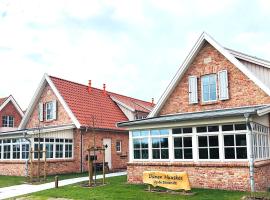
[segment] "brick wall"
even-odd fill
[[[196,57],[172,93],[167,100],[165,104],[161,110],[159,114],[162,115],[185,112],[190,112],[225,108],[247,106],[259,104],[270,104],[270,97],[236,67],[231,63],[221,54],[213,47],[207,43],[201,50]],[[225,68],[228,72],[229,92],[230,100],[218,101],[214,103],[202,104],[201,99],[201,81],[200,77],[207,74],[216,73],[221,70],[225,70]],[[189,105],[188,80],[188,76],[193,75],[198,77],[198,90],[199,104]],[[210,57],[211,57],[211,62],[204,64],[204,59]]]
[[[111,139],[111,150],[112,168],[113,170],[120,169],[125,169],[127,165],[128,157],[128,132],[122,132],[102,131],[96,131],[96,146],[98,147],[102,147],[103,143],[103,139]],[[83,157],[84,161],[83,162],[83,166],[84,170],[88,170],[88,164],[86,160],[86,156],[88,155],[87,149],[88,147],[92,147],[94,145],[93,141],[94,141],[93,133],[91,131],[87,131],[89,132],[83,133]],[[122,143],[122,149],[121,153],[117,153],[116,150],[116,141],[118,141],[119,139]],[[101,153],[97,152],[97,162],[102,162],[102,157]]]
[[[44,121],[42,122],[40,122],[40,126],[43,127],[43,126],[60,125],[73,123],[72,122],[70,118],[66,112],[64,108],[57,98],[56,96],[48,84],[47,84],[43,91],[43,92],[38,102],[42,102],[43,104],[50,101],[55,100],[57,100],[57,119],[52,121],[46,121],[45,118],[45,106],[44,109]],[[39,123],[39,122],[38,117],[38,112],[39,112],[38,108],[39,104],[35,105],[34,111],[32,113],[26,126],[26,128],[30,128],[37,127]]]
[[[143,171],[151,170],[162,171],[182,172],[184,171],[188,173],[189,178],[192,188],[208,188],[215,189],[236,190],[240,190],[245,191],[250,190],[249,173],[249,167],[247,162],[227,163],[191,163],[163,163],[157,162],[159,163],[129,163],[127,168],[128,172],[128,182],[133,183],[142,183]],[[269,178],[270,162],[262,166],[258,164],[255,169],[255,174],[256,190],[260,190],[259,191],[267,189],[270,185],[269,184]]]
[[[2,124],[2,116],[13,116],[14,118],[14,127],[18,127],[22,119],[21,115],[20,114],[15,107],[11,101],[2,109],[2,111],[0,113],[0,127],[4,126]]]

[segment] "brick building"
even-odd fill
[[[107,146],[105,154],[105,160],[111,170],[125,169],[128,158],[128,132],[123,128],[116,128],[116,122],[146,117],[153,107],[153,103],[143,101],[107,91],[105,83],[102,89],[98,89],[91,86],[91,80],[88,85],[84,85],[65,80],[45,74],[40,83],[32,99],[18,130],[7,132],[0,134],[0,140],[2,143],[0,146],[0,175],[21,175],[29,174],[28,161],[30,148],[36,151],[40,144],[40,149],[46,149],[46,153],[48,174],[55,174],[75,172],[80,172],[88,170],[87,165],[88,155],[87,148],[94,146],[94,134],[97,147]],[[37,167],[38,152],[33,153],[34,161],[34,173],[36,173]],[[96,156],[97,162],[102,162],[102,155],[97,151]],[[41,161],[43,162],[43,155],[41,155]]]
[[[192,187],[205,188],[213,188],[235,190],[264,190],[270,187],[270,147],[269,124],[270,100],[270,62],[238,52],[223,47],[207,34],[203,33],[200,37],[154,108],[147,118],[139,120],[118,123],[118,127],[128,128],[130,132],[129,147],[128,181],[132,183],[141,183],[143,171],[151,170],[172,171],[187,171]]]
[[[24,115],[23,111],[22,110],[12,95],[8,96],[10,97],[0,98],[0,133],[17,129]]]

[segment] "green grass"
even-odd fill
[[[50,198],[65,198],[69,199],[100,200],[151,200],[157,199],[164,200],[228,200],[239,200],[243,196],[248,194],[244,192],[230,191],[217,190],[199,189],[195,189],[191,190],[196,194],[192,196],[185,196],[178,194],[151,193],[144,190],[147,188],[145,185],[134,185],[126,183],[126,176],[121,176],[107,179],[108,185],[89,189],[90,188],[83,188],[78,184],[57,188],[59,189],[52,189],[32,194],[27,196],[27,199],[33,199],[44,200]]]
[[[13,176],[0,176],[0,188],[2,187],[6,187],[26,183],[26,179],[25,177]],[[74,173],[72,174],[68,174],[56,175],[60,178],[58,179],[61,180],[73,178],[88,176],[88,173]],[[45,182],[43,181],[43,177],[41,177],[41,182],[39,183],[33,183],[36,184],[41,184],[46,182],[50,182],[54,181],[55,177],[55,175],[51,176],[48,176]]]
[[[7,187],[9,186],[23,184],[25,182],[25,178],[24,177],[12,176],[4,176],[0,175],[0,188],[3,187]]]

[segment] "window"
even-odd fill
[[[56,146],[55,157],[58,158],[63,158],[63,139],[56,139]]]
[[[207,102],[216,101],[217,99],[217,89],[216,74],[212,74],[208,75],[202,76],[201,82],[202,98],[202,102]]]
[[[13,145],[12,143],[13,156],[13,159],[20,159],[20,140],[18,139],[13,139],[12,141]]]
[[[54,139],[49,138],[45,138],[45,141],[46,145],[45,143],[46,153],[46,158],[53,158],[54,156]]]
[[[22,159],[28,159],[29,157],[29,144],[22,144]]]
[[[2,126],[5,127],[14,127],[14,117],[12,116],[3,116],[2,119]]]
[[[72,145],[72,140],[70,139],[65,139],[65,158],[72,158],[72,150],[73,152]]]
[[[229,135],[224,135],[224,147],[225,159],[246,159],[247,157],[247,148],[246,135],[244,134],[231,134]]]
[[[168,139],[169,131],[166,129],[160,129],[162,130],[155,129],[157,130],[152,130],[150,131],[151,139],[152,155],[152,159],[169,159],[169,154]]]
[[[116,152],[119,152],[120,154],[121,150],[121,143],[123,142],[119,141],[116,141]]]
[[[0,161],[2,158],[2,140],[0,140]]]
[[[147,159],[149,158],[148,151],[148,138],[143,138],[141,139],[133,139],[133,143],[134,155],[134,159]]]
[[[198,136],[199,155],[199,159],[219,159],[219,149],[218,136],[212,136],[206,135],[208,136]]]
[[[48,102],[45,104],[46,112],[46,120],[53,120],[53,102],[51,101],[52,102]]]
[[[7,139],[3,140],[3,159],[11,159],[11,141],[10,139]]]
[[[173,134],[174,150],[174,159],[191,159],[193,158],[192,149],[192,128],[190,127],[188,128],[177,128],[172,130]]]
[[[34,158],[36,159],[40,158],[41,160],[43,157],[43,151],[42,153],[43,149],[43,143],[38,144],[40,143],[35,143],[34,146]],[[38,151],[40,151],[39,155],[38,152]],[[41,139],[43,139],[42,137]]]

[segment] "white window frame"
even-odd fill
[[[201,102],[203,103],[207,103],[216,102],[218,99],[218,95],[217,91],[218,93],[217,88],[218,88],[217,81],[217,74],[208,74],[201,76]],[[208,77],[210,76],[215,76],[216,90],[216,96],[215,100],[212,100],[204,101],[203,94],[204,96],[203,82],[203,78]],[[210,98],[210,86],[209,89],[208,94]]]
[[[53,101],[48,101],[50,102],[46,102],[45,105],[45,117],[46,121],[50,121],[54,120],[54,113],[53,115],[54,109],[54,105]],[[50,112],[51,110],[50,117],[49,119],[48,117],[48,105],[51,105],[51,109]]]
[[[135,161],[149,161],[150,159],[150,139],[149,134],[150,136],[150,132],[151,131],[147,130],[148,134],[147,132],[147,136],[133,136],[133,130],[131,133],[131,137],[130,137],[132,141],[131,143],[132,145],[131,144],[132,152],[132,157],[131,159]],[[137,159],[139,158],[134,158],[134,150],[140,150],[140,157],[142,157],[142,155],[141,151],[147,149],[145,148],[141,148],[141,143],[140,142],[140,147],[139,149],[135,148],[137,149],[134,149],[134,144],[133,140],[136,139],[147,139],[148,143],[148,159],[143,159],[141,158]],[[136,132],[139,131],[141,130],[136,130]]]
[[[193,161],[194,159],[194,149],[193,151],[194,147],[193,132],[194,131],[192,127],[178,127],[182,129],[181,131],[183,132],[183,128],[191,128],[192,130],[192,132],[191,133],[187,133],[173,134],[173,129],[179,128],[177,127],[174,128],[172,128],[172,149],[173,153],[172,153],[173,155],[172,160],[175,161]],[[192,159],[185,159],[184,156],[184,151],[185,149],[189,149],[191,148],[192,152]],[[192,147],[188,147],[184,147],[184,138],[186,137],[191,138],[192,143]],[[174,138],[179,138],[181,137],[182,139],[182,147],[175,147],[174,144]],[[175,158],[175,149],[182,149],[182,155],[183,155],[182,159]]]
[[[117,153],[121,153],[122,151],[122,141],[120,140],[116,140],[116,151]],[[119,147],[119,149],[117,148]],[[119,143],[119,146],[118,145]]]
[[[3,116],[2,117],[2,127],[15,127],[14,126],[14,118],[15,120],[14,116],[10,115],[5,115]],[[3,122],[4,122],[4,118],[7,118],[5,119],[6,123],[5,125]],[[12,125],[10,126],[10,121],[12,121]]]

